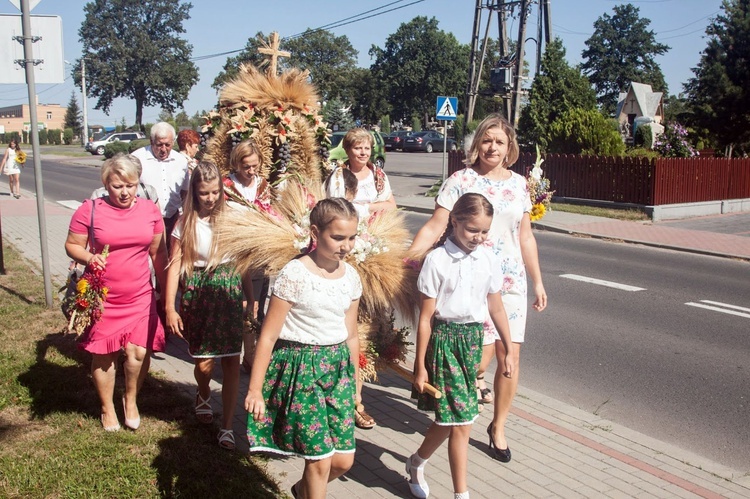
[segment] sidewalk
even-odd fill
[[[513,451],[513,462],[504,465],[489,457],[486,430],[491,418],[491,405],[482,413],[472,430],[470,452],[469,481],[472,497],[750,497],[750,476],[746,470],[734,470],[631,430],[520,386],[506,431]],[[329,497],[345,499],[360,497],[410,497],[402,462],[417,448],[433,417],[417,411],[410,397],[410,383],[391,372],[384,372],[377,383],[367,384],[364,388],[368,411],[377,419],[378,425],[371,430],[357,430],[358,445],[355,464],[351,471],[329,486]],[[553,211],[534,227],[541,230],[575,233],[710,254],[750,259],[750,237],[738,233],[722,234],[663,225],[616,221]],[[19,201],[9,196],[7,185],[0,185],[0,210],[4,240],[23,253],[37,268],[41,268],[35,198],[26,190]],[[47,201],[45,205],[51,268],[56,286],[63,282],[68,261],[63,247],[72,210]],[[166,353],[154,355],[153,369],[164,373],[192,399],[194,392],[193,366],[184,343],[171,338]],[[433,498],[451,498],[452,492],[446,447],[442,446],[430,461],[427,472]],[[268,466],[286,491],[300,477],[304,463],[302,459],[273,459]],[[241,396],[238,402],[235,430],[239,452],[248,449],[244,438],[245,416]],[[398,203],[410,210],[431,212],[433,201],[430,197],[415,202],[409,194]],[[214,408],[220,406],[220,378],[212,382]],[[749,217],[733,219],[747,231],[750,214],[723,216]],[[241,383],[243,396],[248,378],[243,372]],[[716,220],[726,225],[726,218]]]

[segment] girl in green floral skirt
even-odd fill
[[[429,497],[429,487],[423,475],[427,461],[447,437],[449,441],[449,458],[455,499],[468,499],[467,472],[469,438],[472,424],[478,416],[478,402],[475,393],[475,380],[482,353],[483,324],[488,312],[506,347],[510,346],[510,334],[507,316],[501,298],[503,277],[500,259],[483,245],[492,223],[493,207],[482,194],[468,193],[459,198],[450,214],[450,223],[443,239],[443,244],[427,255],[418,279],[418,288],[421,293],[420,313],[417,333],[416,354],[413,385],[419,393],[418,407],[423,410],[435,410],[435,419],[417,452],[407,459],[406,466],[411,494],[423,499]],[[426,381],[445,394],[439,399],[435,399],[422,392]],[[507,370],[504,375],[511,378],[515,367],[510,355],[506,359]]]
[[[319,201],[310,213],[310,233],[313,250],[284,266],[275,281],[273,293],[256,348],[245,405],[248,415],[247,435],[251,452],[258,451],[300,456],[306,459],[302,479],[291,488],[294,497],[325,498],[328,483],[344,474],[353,465],[355,448],[354,430],[355,394],[359,353],[357,326],[357,311],[362,287],[357,271],[343,260],[353,248],[357,232],[358,217],[354,205],[342,198],[330,198]]]
[[[196,166],[191,176],[183,214],[171,234],[171,259],[168,269],[165,306],[167,327],[170,331],[187,340],[190,354],[195,360],[194,374],[198,385],[195,406],[196,417],[201,423],[210,424],[213,420],[210,383],[216,359],[220,359],[223,373],[222,388],[223,418],[218,437],[219,446],[231,451],[236,447],[232,424],[239,388],[239,358],[242,347],[243,319],[243,297],[242,280],[231,262],[222,262],[214,267],[208,265],[214,252],[213,235],[213,221],[226,206],[220,172],[213,163],[203,161]],[[179,314],[176,310],[176,298],[178,287],[183,291]]]

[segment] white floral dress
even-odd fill
[[[531,206],[526,178],[512,171],[509,180],[492,180],[479,175],[474,169],[466,168],[455,173],[446,180],[439,193],[435,203],[450,211],[460,196],[466,193],[480,193],[490,201],[494,209],[494,215],[488,238],[485,243],[500,258],[503,275],[502,297],[510,325],[512,342],[524,342],[527,311],[527,287],[526,274],[520,244],[520,226],[524,214],[531,211]],[[490,337],[499,340],[499,336],[489,321],[485,325],[485,345],[490,341]]]

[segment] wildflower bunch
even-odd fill
[[[699,154],[686,140],[688,133],[687,129],[683,126],[676,122],[672,122],[667,124],[663,133],[659,135],[654,144],[653,149],[660,153],[664,157],[692,157]]]
[[[406,360],[408,346],[412,344],[408,339],[411,330],[406,326],[399,328],[395,328],[395,316],[393,312],[389,314],[384,313],[371,322],[367,318],[361,321],[360,347],[359,363],[360,371],[360,378],[365,381],[372,381],[377,379],[377,371]]]
[[[77,284],[74,299],[65,304],[66,308],[70,313],[70,320],[68,326],[68,331],[79,335],[85,332],[102,317],[104,310],[104,304],[109,290],[104,284],[105,268],[93,264],[87,266]],[[109,252],[109,246],[105,245],[101,255],[106,258]]]
[[[527,177],[527,184],[532,205],[532,210],[530,216],[532,221],[540,220],[550,208],[551,199],[554,192],[550,190],[550,183],[548,179],[543,176],[541,165],[544,161],[541,157],[538,146],[536,148],[536,160],[534,165]]]
[[[378,216],[378,212],[374,212],[368,219],[360,219],[358,225],[358,231],[353,248],[350,254],[356,263],[362,263],[369,257],[373,255],[377,255],[388,251],[388,247],[385,240],[376,236],[370,232],[369,227]]]

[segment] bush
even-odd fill
[[[65,128],[64,132],[63,133],[63,141],[65,145],[71,145],[73,141],[74,137],[74,132],[72,128]]]
[[[48,131],[45,129],[41,129],[40,131],[39,129],[38,137],[39,145],[46,145],[48,141]]]
[[[130,144],[123,142],[116,141],[118,142],[113,142],[106,145],[104,151],[104,156],[108,159],[119,153],[129,153],[128,148]]]
[[[654,149],[665,157],[691,157],[697,155],[697,151],[687,142],[686,138],[688,133],[686,128],[676,122],[672,122],[667,124],[663,133],[656,140],[654,144]]]
[[[418,116],[414,115],[411,119],[412,125],[412,131],[422,131],[422,125],[421,121]]]
[[[381,118],[380,123],[380,128],[381,133],[385,134],[389,134],[391,132],[390,117],[387,115],[385,115]]]
[[[51,129],[48,133],[48,142],[49,144],[60,145],[62,144],[62,131],[59,129]]]
[[[634,138],[634,146],[639,148],[652,149],[653,145],[653,134],[651,126],[646,124],[637,126]]]
[[[580,108],[573,108],[563,114],[550,125],[550,137],[548,152],[555,153],[612,156],[621,156],[626,149],[619,133],[605,117],[598,110],[588,110]]]
[[[651,159],[655,159],[661,157],[659,153],[650,149],[640,148],[632,148],[625,151],[625,156],[630,157],[637,157]]]
[[[150,139],[136,139],[138,140],[133,140],[129,143],[126,145],[128,145],[127,152],[130,153],[142,147],[146,147],[146,146],[150,145]]]

